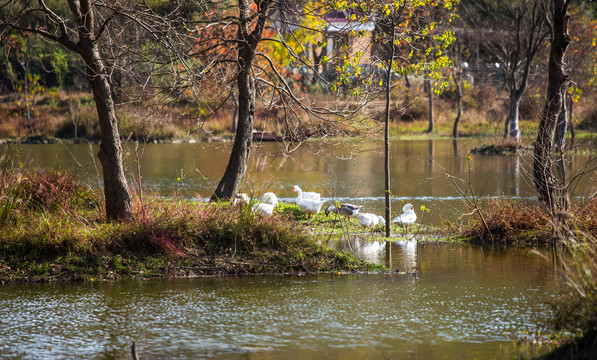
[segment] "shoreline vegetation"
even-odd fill
[[[0,175],[3,186],[0,194],[0,283],[83,280],[87,281],[137,278],[266,274],[311,273],[325,271],[379,271],[380,267],[365,264],[349,253],[333,250],[319,244],[299,223],[295,217],[296,207],[288,206],[274,217],[263,217],[253,214],[249,206],[232,206],[228,203],[206,203],[175,198],[164,199],[151,195],[134,198],[135,221],[106,223],[103,217],[101,193],[80,182],[69,173],[46,169],[28,170],[1,170]]]
[[[354,221],[346,221],[334,214],[327,216],[322,212],[309,218],[293,204],[280,204],[271,217],[263,217],[253,212],[250,205],[233,205],[227,202],[209,203],[178,197],[164,198],[152,193],[133,194],[135,220],[126,222],[105,222],[101,191],[68,172],[49,169],[29,169],[11,166],[5,163],[0,171],[0,283],[82,280],[86,281],[162,277],[262,274],[290,274],[323,272],[394,271],[360,261],[354,253],[332,250],[326,246],[329,240],[357,237],[365,241],[387,241],[380,227],[373,235],[363,229]],[[552,244],[552,231],[547,214],[535,203],[493,199],[482,202],[478,211],[483,213],[485,224],[477,217],[471,217],[464,223],[447,223],[440,228],[413,225],[408,236],[423,241],[455,241],[474,244],[490,244],[504,246],[544,246]],[[572,209],[571,227],[584,236],[597,237],[597,198]],[[404,229],[393,227],[393,240],[406,239]]]
[[[38,94],[27,117],[13,95],[0,95],[0,113],[5,114],[5,118],[0,126],[0,143],[99,143],[100,133],[94,101],[91,94],[83,92],[74,93],[58,90]],[[207,115],[202,106],[183,102],[167,104],[130,104],[117,106],[120,133],[124,141],[153,143],[166,142],[193,142],[232,141],[234,137],[233,126],[233,104],[228,104],[215,114]],[[417,90],[401,97],[393,95],[392,102],[397,105],[391,109],[390,136],[395,139],[425,139],[452,138],[454,120],[456,113],[452,91],[446,90],[434,102],[434,132],[428,133],[429,108],[425,94]],[[507,115],[507,98],[499,96],[492,87],[473,87],[464,92],[462,101],[464,112],[459,123],[459,138],[486,138],[500,144],[503,133],[503,120]],[[295,140],[342,137],[377,138],[384,123],[378,105],[375,101],[352,118],[343,119],[344,126],[340,122],[315,124],[305,119],[302,129],[293,129]],[[258,102],[256,106],[256,115],[254,141],[278,141],[284,138],[283,123],[266,105]],[[576,105],[573,121],[576,139],[595,138],[597,129],[597,111],[590,101]],[[520,112],[520,126],[522,138],[532,138],[536,134],[541,103],[538,98],[530,97],[522,100]],[[324,103],[328,100],[322,95],[314,101]]]

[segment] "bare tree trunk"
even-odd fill
[[[253,30],[249,33],[249,28],[252,23],[250,5],[248,0],[238,0],[240,24],[238,38],[239,42],[238,65],[239,72],[237,77],[238,95],[238,121],[234,144],[226,170],[211,199],[231,199],[238,191],[245,175],[252,142],[252,137],[255,109],[255,80],[252,71],[252,62],[255,56],[257,47],[261,39],[267,16],[272,0],[263,0],[258,3],[257,16]]]
[[[80,40],[81,54],[86,64],[88,80],[90,81],[98,115],[101,132],[101,141],[98,156],[102,165],[106,208],[106,215],[108,220],[129,220],[133,218],[129,188],[126,180],[123,163],[123,154],[114,106],[109,83],[96,45]]]
[[[570,100],[568,107],[569,109],[568,122],[568,126],[570,130],[571,136],[569,146],[570,148],[574,146],[575,140],[575,128],[573,120],[573,111],[574,101]]]
[[[242,70],[238,77],[237,81],[239,96],[238,125],[236,131],[234,144],[226,170],[213,196],[216,199],[229,199],[238,192],[243,178],[246,171],[252,140],[253,127],[255,107],[255,89],[254,80],[249,69]]]
[[[515,91],[509,96],[510,102],[510,107],[509,114],[506,120],[504,135],[505,138],[510,137],[518,141],[520,140],[519,119],[519,109],[520,103],[522,96],[523,91]]]
[[[78,99],[76,100],[70,99],[68,102],[69,106],[69,110],[71,115],[71,120],[73,124],[74,128],[74,142],[77,143],[78,141],[78,133],[79,111],[79,104],[80,104]]]
[[[570,118],[568,121],[568,126],[570,130],[571,136],[570,140],[569,145],[570,148],[574,146],[575,140],[575,130],[574,123],[573,123]]]
[[[232,93],[232,97],[234,108],[233,116],[232,121],[232,132],[236,134],[238,121],[239,113],[239,104],[238,97],[234,91]]]
[[[130,194],[124,171],[121,143],[110,86],[104,65],[101,58],[97,43],[94,39],[94,14],[92,7],[91,0],[82,0],[77,2],[69,0],[69,4],[79,26],[79,41],[77,45],[77,49],[85,64],[88,79],[91,85],[99,120],[101,132],[101,141],[98,156],[102,165],[107,220],[129,220],[133,218]]]
[[[568,33],[568,25],[569,17],[567,10],[570,0],[553,0],[553,32],[554,36],[551,47],[549,62],[549,80],[546,101],[541,117],[537,137],[534,148],[533,180],[538,196],[539,201],[545,206],[555,221],[558,214],[568,211],[569,205],[564,183],[557,181],[553,174],[551,153],[552,143],[558,116],[561,108],[562,96],[562,89],[568,80],[568,75],[565,73],[563,59],[570,41],[570,37]],[[559,225],[556,220],[555,225]]]
[[[391,93],[391,85],[393,62],[395,54],[394,38],[395,36],[395,25],[392,23],[392,35],[390,44],[391,50],[391,54],[387,68],[386,89],[386,109],[384,139],[385,149],[384,153],[385,157],[384,159],[385,191],[385,212],[386,230],[385,228],[386,235],[389,239],[391,232],[391,204],[390,181],[390,147],[389,134],[390,130],[389,127],[390,121]]]
[[[566,90],[563,86],[561,93],[562,99],[560,112],[558,116],[555,132],[555,136],[554,140],[556,149],[557,149],[561,152],[563,151],[566,144],[566,134],[568,122],[567,116],[566,101]]]
[[[433,132],[434,128],[434,123],[433,102],[433,96],[431,84],[430,80],[427,80],[428,99],[429,105],[429,124],[428,128],[426,132],[429,133]]]

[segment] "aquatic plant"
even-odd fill
[[[537,203],[528,201],[516,201],[497,199],[487,199],[479,204],[483,210],[486,226],[477,218],[464,219],[459,223],[453,222],[447,225],[446,229],[447,234],[458,234],[470,242],[477,243],[487,242],[487,228],[492,233],[495,242],[507,244],[516,244],[539,245],[548,244],[552,242],[553,231],[549,216]],[[575,235],[589,234],[593,237],[597,236],[597,217],[593,214],[597,214],[597,198],[585,203],[575,205],[571,212],[570,221],[571,229]]]

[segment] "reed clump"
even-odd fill
[[[526,245],[535,245],[549,242],[552,233],[546,213],[536,203],[512,201],[499,199],[489,199],[479,204],[479,210],[472,213],[461,223],[449,223],[446,231],[451,234],[457,234],[471,243],[496,243]],[[483,215],[484,224],[479,214]]]
[[[551,302],[551,314],[542,325],[545,333],[550,334],[551,339],[558,347],[540,359],[593,359],[597,357],[597,237],[580,231],[576,237],[569,237],[564,240],[564,247],[560,254],[561,271],[566,281],[566,286],[555,300]]]
[[[109,279],[126,277],[181,276],[266,273],[272,274],[354,269],[363,265],[353,256],[322,246],[297,223],[291,215],[280,212],[271,217],[262,217],[254,214],[249,206],[231,206],[227,203],[209,204],[177,198],[165,199],[156,196],[134,197],[135,220],[127,222],[105,222],[102,215],[104,206],[101,192],[78,180],[71,173],[52,170],[4,170],[0,174],[0,282],[88,279]]]
[[[478,216],[463,225],[450,224],[450,231],[459,233],[470,242],[491,242],[512,245],[536,245],[551,244],[554,257],[558,262],[560,272],[565,278],[565,286],[561,291],[559,296],[550,303],[551,313],[540,325],[539,337],[546,338],[555,346],[554,350],[538,358],[543,360],[552,359],[597,359],[597,199],[594,198],[587,202],[575,204],[571,210],[568,225],[570,232],[554,241],[551,221],[546,212],[535,202],[516,202],[496,199],[483,203],[480,209],[485,219],[486,228]],[[488,228],[494,238],[492,240],[488,233]]]
[[[552,223],[550,217],[537,202],[525,201],[516,201],[497,199],[490,199],[480,203],[478,211],[471,213],[469,217],[460,223],[449,223],[446,231],[451,234],[456,234],[472,243],[498,243],[518,245],[542,245],[551,243],[553,239]],[[592,236],[597,236],[597,217],[593,214],[597,214],[597,198],[590,201],[573,206],[570,213],[569,226],[573,234],[577,235],[586,233]],[[479,214],[483,215],[484,224]]]

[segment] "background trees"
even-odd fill
[[[114,108],[120,104],[140,104],[139,108],[181,106],[193,107],[187,118],[199,124],[237,102],[239,117],[229,167],[214,193],[216,198],[229,198],[238,190],[243,178],[255,127],[275,133],[284,141],[289,152],[311,135],[341,135],[345,130],[375,127],[383,115],[361,112],[367,102],[387,102],[387,89],[394,104],[401,83],[417,86],[423,81],[432,82],[430,89],[445,86],[446,50],[458,59],[451,75],[456,81],[456,95],[442,95],[439,102],[460,104],[459,77],[476,87],[501,88],[499,82],[507,84],[509,106],[500,116],[509,113],[505,128],[508,136],[519,138],[518,108],[527,85],[539,90],[547,79],[536,75],[547,62],[541,48],[548,43],[546,3],[541,1],[463,1],[455,35],[460,41],[458,48],[445,49],[452,37],[447,31],[455,20],[449,15],[456,2],[297,1],[194,1],[182,2],[159,0],[133,5],[123,1],[76,2],[4,0],[0,8],[5,55],[0,64],[0,88],[4,93],[15,92],[22,107],[22,127],[29,123],[27,115],[44,87],[88,90],[93,94],[102,134],[102,164],[105,173],[123,173],[122,166],[105,167],[123,162],[119,143],[122,132]],[[571,24],[576,29],[570,46],[577,55],[568,60],[576,100],[584,90],[590,95],[595,85],[593,27],[595,9],[585,2]],[[107,209],[108,218],[127,218],[126,202],[126,179],[116,176],[111,180],[120,191],[106,196],[106,201],[126,210]],[[408,110],[400,103],[397,114],[385,111],[383,121],[404,116]],[[582,115],[581,128],[595,117],[587,110]],[[462,109],[483,101],[469,96]],[[501,99],[491,99],[497,109],[501,111]],[[494,65],[500,64],[497,82]],[[465,57],[470,66],[462,67]],[[450,131],[458,136],[455,125]],[[81,85],[81,78],[89,83]]]
[[[519,120],[519,109],[521,100],[525,92],[533,66],[538,54],[546,45],[546,40],[549,34],[549,29],[546,16],[547,12],[548,2],[541,0],[523,0],[518,2],[504,1],[467,1],[463,4],[469,25],[484,33],[482,45],[495,60],[505,80],[505,87],[509,97],[509,109],[504,128],[504,137],[510,137],[518,141],[520,137]]]
[[[122,157],[122,149],[118,121],[115,114],[115,98],[122,86],[117,75],[119,71],[124,69],[133,70],[131,76],[137,79],[144,78],[149,80],[155,71],[143,71],[153,64],[163,64],[156,55],[157,46],[149,48],[146,39],[151,39],[157,43],[170,41],[169,31],[171,22],[155,13],[152,8],[142,5],[127,6],[119,2],[82,0],[25,2],[8,0],[1,5],[2,21],[0,25],[2,41],[10,38],[14,34],[26,37],[32,35],[39,36],[54,45],[58,45],[77,55],[83,61],[86,76],[94,98],[101,132],[100,148],[98,155],[102,165],[107,219],[112,220],[127,220],[133,216],[130,200],[130,192],[125,175]]]

